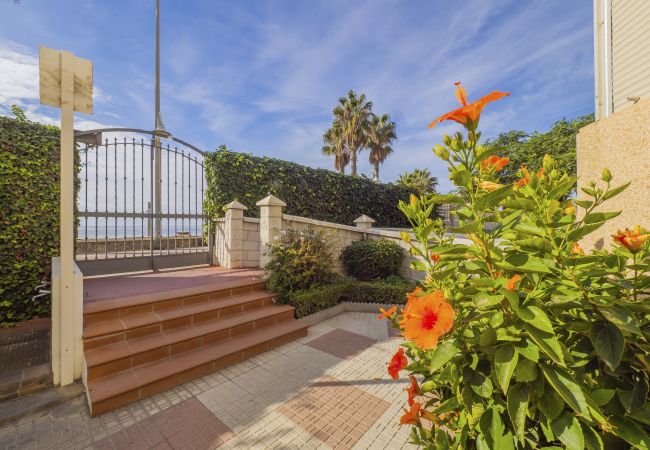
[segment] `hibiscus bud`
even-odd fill
[[[489,181],[481,181],[479,184],[479,188],[491,192],[498,189],[503,187],[503,185],[501,184]]]
[[[612,180],[612,175],[609,169],[605,168],[604,168],[602,172],[602,180],[608,183],[609,182]]]
[[[400,235],[401,239],[406,242],[409,243],[411,242],[411,237],[410,233],[403,231],[399,233],[401,234]]]
[[[444,147],[438,144],[433,149],[434,154],[438,157],[446,161],[449,157],[449,151]]]
[[[569,202],[568,206],[564,209],[564,213],[568,215],[574,215],[576,211],[576,209],[573,203],[571,202]]]
[[[450,146],[452,141],[452,140],[451,136],[447,135],[444,135],[443,138],[443,142],[446,146]]]
[[[543,158],[543,167],[547,169],[547,170],[551,170],[553,165],[554,160],[553,159],[550,155],[546,154],[545,154]]]

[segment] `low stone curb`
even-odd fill
[[[338,315],[344,312],[352,312],[375,313],[379,314],[379,309],[382,308],[387,309],[395,305],[386,304],[347,302],[343,302],[332,307],[304,317],[299,320],[306,322],[309,326],[313,326],[323,321]]]
[[[0,409],[0,427],[8,423],[15,422],[24,417],[46,411],[52,410],[56,407],[84,393],[84,389],[82,384],[78,382],[64,387],[47,389],[33,394],[16,398],[2,403]]]

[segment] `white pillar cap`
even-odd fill
[[[256,203],[256,206],[277,206],[286,207],[286,203],[271,194],[268,195],[268,196],[261,200]]]

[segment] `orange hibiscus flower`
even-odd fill
[[[521,280],[521,276],[517,274],[516,274],[508,280],[505,285],[505,289],[509,291],[513,291],[517,289],[517,283]]]
[[[460,82],[455,83],[457,89],[456,96],[462,107],[452,111],[451,111],[439,117],[429,124],[428,127],[432,128],[438,123],[448,120],[452,120],[465,126],[467,126],[470,122],[474,123],[478,121],[481,113],[486,104],[510,95],[508,92],[493,91],[493,92],[472,103],[467,104],[467,98],[465,89],[462,87]]]
[[[422,297],[410,297],[403,311],[403,317],[400,323],[403,333],[405,339],[413,341],[420,349],[431,349],[436,347],[440,336],[450,331],[453,325],[454,311],[450,304],[446,302],[441,291],[437,290]]]
[[[403,369],[408,365],[408,361],[404,353],[403,348],[400,348],[394,355],[388,365],[388,372],[391,378],[395,380],[399,378],[399,372]]]
[[[580,256],[584,256],[585,254],[584,250],[581,247],[577,242],[575,242],[572,244],[571,253]]]
[[[433,262],[436,263],[440,261],[441,259],[440,255],[435,253],[431,253],[430,257]]]
[[[408,403],[411,407],[414,403],[414,397],[418,395],[419,395],[419,387],[416,379],[412,374],[409,378],[411,382],[411,385],[405,389],[408,394]]]
[[[646,240],[650,239],[650,232],[643,229],[638,224],[631,230],[626,228],[626,231],[619,231],[612,236],[615,242],[627,248],[634,253],[640,250]]]
[[[389,318],[398,311],[396,306],[392,306],[387,311],[382,308],[379,309],[380,313],[376,318],[379,320],[386,318]]]
[[[400,424],[405,425],[414,425],[418,424],[420,420],[419,418],[419,414],[421,406],[418,402],[414,402],[411,406],[409,411],[405,411],[405,412],[400,419]]]
[[[492,168],[495,172],[499,172],[510,162],[509,158],[505,157],[502,158],[496,155],[493,155],[482,161],[481,165],[483,170],[488,170]]]
[[[530,183],[530,174],[528,170],[525,166],[521,166],[521,170],[523,174],[523,177],[515,183],[515,188],[520,188]],[[537,178],[543,178],[544,172],[544,168],[542,167],[536,174]]]

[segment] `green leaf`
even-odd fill
[[[554,334],[548,333],[540,330],[528,324],[524,325],[524,327],[535,344],[555,362],[560,365],[564,366],[564,355],[561,347],[557,339]]]
[[[650,402],[646,402],[645,406],[639,410],[629,415],[629,417],[637,421],[642,423],[647,426],[650,426]]]
[[[504,297],[501,295],[490,295],[483,291],[481,291],[474,296],[473,301],[476,306],[481,309],[486,309],[496,305],[500,303],[500,302]]]
[[[598,389],[590,393],[591,397],[598,406],[605,406],[613,398],[616,393],[615,389]]]
[[[486,194],[478,198],[475,203],[475,209],[478,211],[483,211],[495,205],[512,193],[513,185],[510,184],[493,191]]]
[[[484,398],[488,399],[492,398],[494,394],[492,381],[490,377],[485,375],[480,372],[469,369],[471,373],[468,378],[469,383],[471,388],[475,393]]]
[[[624,338],[622,332],[614,324],[599,322],[592,325],[590,332],[590,339],[598,356],[609,368],[613,372],[620,363],[624,349]]]
[[[581,423],[582,430],[584,438],[586,448],[589,450],[604,450],[604,448],[602,440],[596,431],[590,426],[584,423]]]
[[[607,200],[617,195],[627,189],[631,183],[632,182],[629,182],[625,184],[615,188],[611,189],[604,193],[603,198],[603,200]]]
[[[526,248],[543,251],[548,253],[552,252],[553,248],[548,239],[536,237],[512,241],[513,244],[523,248]]]
[[[646,450],[650,449],[650,437],[644,430],[631,420],[621,416],[612,416],[608,419],[613,427],[612,433],[634,446]]]
[[[565,446],[566,450],[584,450],[584,438],[580,424],[576,418],[569,411],[564,411],[560,416],[551,423],[551,427],[554,434]]]
[[[523,356],[529,360],[533,362],[537,362],[539,358],[539,348],[529,340],[525,340],[514,345],[518,348],[517,349],[519,354]]]
[[[537,405],[541,412],[544,414],[548,421],[555,419],[563,410],[565,404],[561,397],[559,397],[554,391],[550,391],[544,393],[538,400]]]
[[[512,436],[510,433],[504,435],[505,427],[499,413],[494,407],[493,407],[486,410],[481,416],[479,423],[479,428],[484,438],[489,449],[510,450],[514,450],[514,444]]]
[[[554,330],[552,325],[546,313],[539,308],[535,306],[525,306],[527,307],[520,308],[517,312],[517,316],[522,320],[540,330],[553,334]]]
[[[636,380],[632,390],[627,390],[617,389],[617,396],[627,412],[630,413],[637,411],[645,405],[647,396],[649,389],[647,378],[639,374],[636,374]]]
[[[552,199],[557,199],[566,195],[570,191],[571,191],[575,184],[576,179],[572,177],[562,182],[561,182],[548,192],[547,198]]]
[[[459,351],[456,341],[452,339],[447,339],[440,343],[433,352],[428,368],[430,373],[435,373],[452,359]]]
[[[496,374],[496,378],[502,391],[507,394],[511,378],[517,365],[518,358],[518,354],[513,344],[508,343],[508,344],[503,345],[496,350],[494,357],[494,366]]]
[[[580,386],[575,382],[567,371],[561,368],[552,366],[548,364],[539,362],[539,366],[545,376],[547,381],[571,409],[584,417],[588,420],[591,420],[591,415],[588,408],[586,399]]]
[[[510,199],[504,202],[502,205],[507,208],[516,210],[535,211],[536,209],[536,205],[534,201],[530,199],[522,198],[518,198],[514,199]]]
[[[581,227],[575,229],[568,233],[567,237],[567,241],[572,242],[576,242],[601,227],[605,222],[598,222],[600,223],[588,224]]]
[[[515,433],[516,438],[522,443],[524,442],[526,416],[528,411],[528,400],[529,396],[527,384],[517,383],[510,389],[507,395],[507,408]]]
[[[455,228],[450,228],[450,231],[457,233],[463,234],[470,233],[475,233],[479,230],[482,225],[481,222],[477,221],[473,221],[468,223],[467,223]]]
[[[619,305],[613,305],[611,306],[599,306],[597,307],[604,317],[619,328],[621,331],[634,334],[642,335],[641,331],[635,318],[629,310],[623,306]]]
[[[512,253],[507,256],[504,262],[498,264],[505,269],[517,272],[544,273],[551,273],[550,268],[546,265],[542,259],[523,253]]]
[[[602,222],[616,217],[620,215],[622,211],[618,211],[614,212],[594,212],[586,215],[583,219],[585,224],[592,224]]]
[[[519,360],[514,374],[515,378],[518,382],[531,382],[537,379],[538,375],[537,363],[525,358]]]

